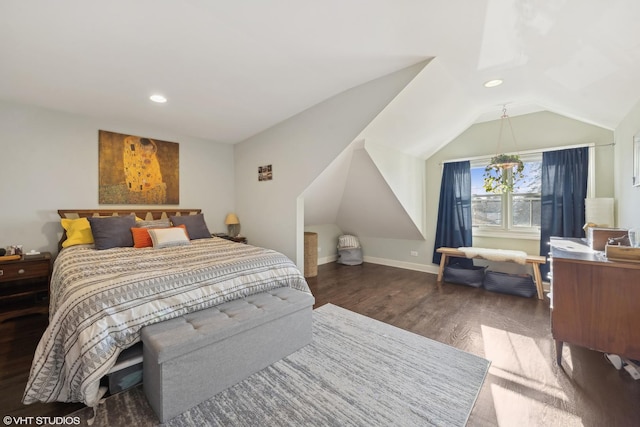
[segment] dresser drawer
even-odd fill
[[[32,278],[39,278],[37,277],[47,278],[49,274],[50,263],[49,260],[39,260],[35,261],[1,264],[0,265],[0,282],[4,282]]]

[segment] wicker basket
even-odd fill
[[[317,270],[318,252],[317,254],[318,237],[317,233],[311,232],[304,232],[304,277],[313,277],[317,276]]]

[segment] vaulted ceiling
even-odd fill
[[[154,0],[89,2],[81,0],[3,0],[0,4],[0,98],[86,115],[147,123],[187,135],[228,143],[236,143],[340,92],[415,63],[434,58],[428,66],[360,137],[426,158],[474,122],[498,118],[503,104],[508,104],[511,113],[548,110],[613,130],[640,97],[640,3],[636,0],[450,0],[346,0],[160,1]],[[170,100],[165,104],[152,104],[148,97],[159,92]],[[483,82],[496,78],[504,79],[503,85],[488,90]]]

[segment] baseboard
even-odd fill
[[[439,265],[429,265],[392,260],[388,259],[365,256],[364,255],[363,260],[365,262],[382,265],[400,268],[416,271],[431,273],[437,275],[439,272]],[[319,258],[318,263],[319,265],[337,261],[338,256],[336,254],[328,257]],[[548,282],[543,282],[543,289],[547,294],[550,290],[550,286]]]
[[[439,270],[439,266],[435,265],[428,265],[387,259],[365,256],[364,255],[363,260],[370,263],[388,266],[430,273],[437,275]]]
[[[328,256],[326,257],[318,258],[318,265],[326,264],[329,263],[337,261],[338,257],[337,254],[335,255]]]
[[[400,268],[417,271],[432,273],[437,275],[439,268],[437,265],[433,265],[433,266],[415,263],[406,262],[388,259],[364,256],[362,261],[370,263]],[[318,265],[326,264],[337,261],[338,257],[337,254],[318,259]]]

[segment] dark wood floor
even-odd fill
[[[624,371],[616,371],[601,353],[571,345],[565,345],[562,369],[555,362],[555,349],[550,330],[549,301],[510,296],[454,284],[437,285],[435,275],[371,264],[351,267],[333,263],[320,266],[317,278],[307,279],[316,299],[316,307],[331,303],[491,360],[491,367],[469,420],[469,426],[640,426],[640,381],[635,381]]]
[[[39,340],[47,325],[48,320],[46,315],[38,314],[7,320],[0,325],[0,416],[48,416],[53,417],[68,414],[85,406],[81,404],[56,403],[24,405],[21,402],[25,388],[34,354]]]
[[[469,420],[469,426],[640,426],[640,381],[634,381],[626,372],[615,370],[599,352],[565,344],[562,369],[556,365],[553,341],[550,336],[549,302],[492,293],[479,289],[450,284],[437,285],[434,275],[372,264],[346,266],[333,263],[320,266],[317,277],[307,279],[316,299],[316,307],[331,303],[447,344],[490,360],[491,367]],[[46,324],[46,317],[36,315],[8,321],[0,325],[0,415],[31,416],[58,416],[68,414],[83,406],[79,404],[52,403],[25,406],[20,403],[34,350]]]

